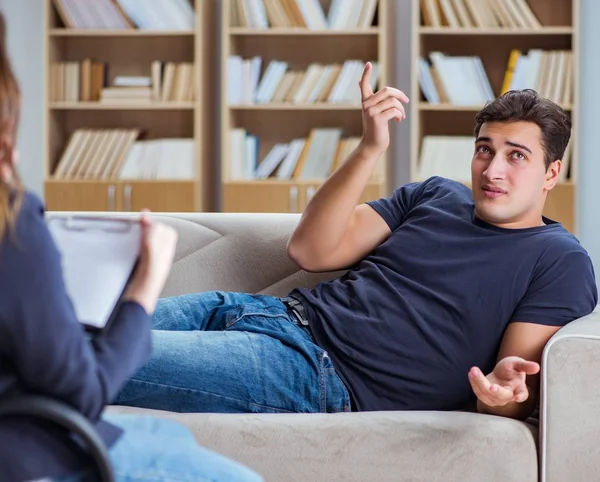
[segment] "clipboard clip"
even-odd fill
[[[65,230],[74,231],[84,231],[97,230],[109,233],[125,233],[130,232],[133,226],[137,221],[128,219],[85,216],[75,215],[76,216],[60,217],[62,218],[55,217],[50,219],[50,221],[60,223]]]

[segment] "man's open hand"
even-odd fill
[[[393,119],[399,122],[403,120],[406,116],[403,104],[409,101],[408,97],[400,90],[387,86],[374,93],[370,83],[372,67],[371,63],[367,62],[359,83],[361,93],[362,103],[363,134],[361,142],[361,148],[370,155],[378,156],[386,150],[390,142],[389,133],[388,122]]]
[[[499,361],[494,369],[489,375],[485,376],[480,369],[475,367],[470,370],[468,376],[474,392],[479,400],[486,405],[491,407],[498,406],[503,406],[514,402],[521,403],[527,400],[529,396],[529,391],[526,382],[526,375],[535,375],[540,371],[540,367],[538,363],[530,361],[517,357],[506,357]]]

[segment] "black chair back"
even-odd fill
[[[97,467],[101,482],[115,482],[115,477],[107,450],[103,442],[98,435],[92,424],[80,413],[63,403],[47,397],[26,395],[0,399],[0,418],[14,416],[25,416],[38,418],[55,423],[76,434],[85,442]]]

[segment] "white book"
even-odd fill
[[[258,149],[258,138],[251,134],[246,134],[244,141],[244,154],[243,177],[245,179],[253,179],[255,170],[257,165]]]
[[[230,164],[227,174],[231,180],[240,180],[244,179],[245,150],[245,141],[246,133],[245,129],[239,128],[233,128],[230,132]]]
[[[306,142],[306,138],[296,138],[291,141],[289,147],[287,154],[280,165],[276,175],[277,179],[283,180],[287,180],[291,178],[303,149]]]
[[[430,66],[426,59],[420,56],[418,66],[419,64],[418,76],[419,84],[424,96],[428,103],[432,104],[436,104],[440,103],[440,97],[436,87],[431,73]]]
[[[260,163],[256,169],[254,176],[257,179],[266,179],[276,170],[286,155],[289,149],[289,143],[276,143],[265,157]]]
[[[287,62],[281,61],[274,61],[275,63],[273,68],[266,79],[264,85],[262,85],[263,89],[257,96],[257,103],[270,103],[274,93],[286,73],[288,66]]]
[[[234,55],[228,57],[227,72],[228,101],[230,105],[242,104],[242,98],[243,66],[243,60],[240,56]]]

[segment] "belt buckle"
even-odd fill
[[[292,310],[299,322],[304,326],[308,326],[308,321],[294,308],[292,308]]]
[[[308,321],[304,318],[300,312],[296,307],[297,306],[302,307],[301,303],[297,300],[293,298],[288,297],[284,299],[284,303],[289,307],[293,314],[299,322],[301,324],[304,326],[308,326]]]

